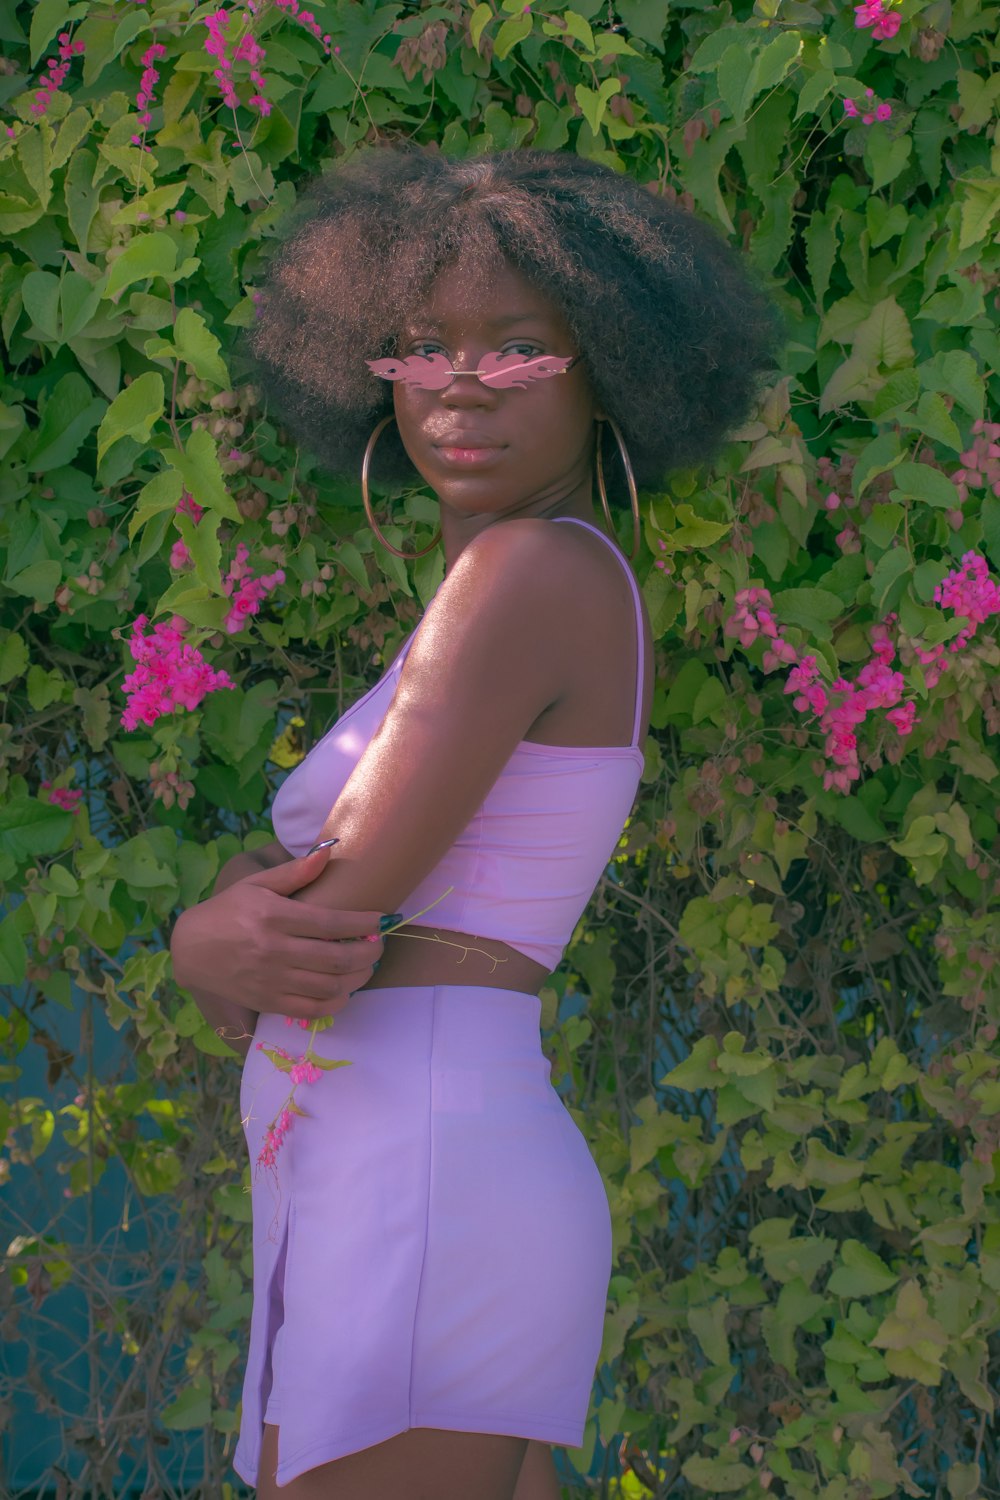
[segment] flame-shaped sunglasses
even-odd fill
[[[504,389],[515,388],[526,389],[532,382],[567,373],[582,356],[564,357],[541,355],[525,360],[519,354],[494,351],[482,355],[479,369],[471,371],[456,371],[445,354],[435,353],[428,356],[416,354],[403,358],[388,358],[365,361],[373,373],[383,379],[402,382],[412,388],[424,390],[445,390],[456,376],[476,376],[487,388]]]

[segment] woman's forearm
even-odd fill
[[[246,1056],[252,1044],[257,1018],[257,1012],[214,994],[198,982],[186,983],[180,978],[179,983],[189,992],[205,1019],[217,1034],[242,1057]],[[258,858],[256,852],[237,854],[224,865],[215,882],[214,893],[218,893],[258,870],[270,867],[265,858]],[[171,941],[171,950],[175,957],[175,978],[177,973],[175,938],[183,939],[183,922],[188,913],[184,912],[175,925]]]

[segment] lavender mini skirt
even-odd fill
[[[539,997],[519,990],[452,984],[385,987],[358,992],[314,1042],[315,1052],[351,1063],[295,1090],[306,1117],[294,1117],[273,1168],[255,1167],[266,1131],[290,1092],[290,1081],[255,1045],[246,1056],[241,1083],[241,1116],[251,1163],[253,1226],[253,1303],[238,1443],[232,1461],[236,1474],[256,1486],[264,1421],[279,1426],[277,1484],[287,1484],[304,1471],[418,1427],[518,1436],[576,1448],[582,1444],[601,1345],[612,1259],[612,1225],[606,1189],[585,1140],[550,1081],[550,1063],[541,1049]],[[254,1039],[301,1054],[308,1033],[262,1013]]]

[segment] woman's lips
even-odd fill
[[[474,446],[462,447],[450,445],[436,445],[436,450],[444,462],[453,467],[479,467],[495,462],[504,449],[496,446]]]

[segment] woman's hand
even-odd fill
[[[246,876],[180,915],[170,942],[175,978],[180,987],[205,991],[253,1011],[307,1019],[336,1014],[372,975],[374,965],[384,950],[384,939],[365,937],[377,933],[380,912],[339,911],[290,899],[293,893],[315,880],[326,866],[331,850],[325,849]]]

